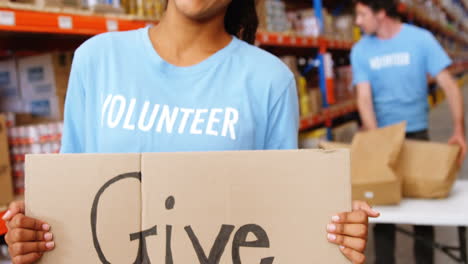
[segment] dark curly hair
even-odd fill
[[[394,0],[355,0],[355,4],[359,3],[369,7],[375,12],[378,12],[383,10],[386,12],[387,16],[395,18],[400,18],[400,15],[398,11],[398,3]]]
[[[228,7],[225,18],[225,28],[228,34],[234,35],[243,40],[251,44],[255,42],[257,27],[258,29],[259,22],[256,10],[256,0],[232,0]]]

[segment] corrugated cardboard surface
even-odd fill
[[[174,263],[199,263],[195,247],[199,243],[197,252],[208,257],[214,244],[216,249],[221,249],[220,263],[232,263],[233,241],[242,245],[239,258],[245,263],[259,263],[262,258],[274,257],[274,263],[349,263],[336,247],[327,242],[325,226],[337,212],[350,210],[351,202],[349,152],[345,150],[333,151],[311,151],[275,151],[152,154],[114,155],[64,155],[28,156],[26,198],[28,214],[51,222],[58,247],[40,263],[101,263],[92,242],[90,224],[90,213],[93,197],[105,182],[119,173],[141,170],[142,185],[130,180],[120,182],[122,189],[107,188],[99,204],[98,217],[98,237],[106,259],[111,263],[133,263],[138,252],[136,247],[141,237],[131,242],[128,234],[142,230],[146,239],[139,264],[146,256],[154,263],[165,263],[166,256],[172,256]],[[247,237],[242,238],[242,229],[256,227],[259,237],[250,232]],[[221,229],[227,232],[227,241],[220,240],[214,243]],[[252,247],[243,247],[248,243],[256,240],[269,243]],[[134,197],[141,198],[141,209]],[[141,221],[141,227],[136,224],[136,220]]]
[[[362,186],[354,192],[353,190],[353,198],[362,197],[369,197],[366,200],[373,204],[385,205],[388,204],[396,204],[400,202],[401,198],[401,181],[395,172],[395,168],[402,148],[405,137],[405,123],[400,124],[356,134],[351,146],[352,168],[352,180],[353,186]],[[384,192],[400,195],[385,196],[375,195]]]
[[[353,199],[354,200],[368,201],[370,204],[377,205],[393,204],[401,200],[402,192],[401,181],[396,181],[393,179],[387,180],[383,179],[379,181],[373,180],[369,182],[360,181],[360,182],[353,181],[352,187]],[[350,149],[352,145],[348,144],[335,142],[320,142],[320,148],[325,149],[333,150],[340,149]],[[351,156],[352,166],[354,166],[353,159]]]
[[[5,116],[0,114],[0,207],[4,206],[13,200],[13,195],[12,176],[11,171],[9,150],[6,124],[6,120]]]
[[[99,190],[108,181],[122,174],[140,171],[140,154],[133,154],[85,155],[43,155],[27,156],[25,202],[28,216],[43,220],[51,225],[57,247],[53,251],[45,254],[39,263],[68,263],[101,263],[94,245],[91,224],[91,216],[92,206]],[[133,263],[136,257],[135,253],[138,249],[138,242],[129,243],[129,234],[139,231],[141,222],[140,180],[133,178],[127,178],[113,184],[102,195],[98,204],[96,230],[99,238],[99,242],[107,260],[111,263]]]
[[[459,167],[457,163],[458,155],[460,148],[457,146],[423,141],[405,140],[395,166],[395,175],[403,181],[396,181],[389,177],[388,180],[382,179],[378,183],[371,177],[367,183],[363,178],[358,181],[354,180],[360,176],[365,176],[365,174],[356,175],[352,174],[353,182],[353,199],[362,200],[366,200],[373,204],[389,204],[399,200],[402,192],[403,197],[416,198],[444,198],[448,196],[457,177]],[[350,149],[351,145],[334,142],[321,142],[320,147],[324,149]],[[379,153],[382,143],[375,144],[370,141],[363,140],[361,144],[374,144],[375,154]],[[351,157],[352,163],[352,167],[357,166],[364,166],[363,170],[369,166],[364,163],[354,162],[355,157]],[[358,170],[352,170],[353,173]]]
[[[398,173],[403,179],[403,194],[405,197],[426,198],[442,198],[447,197],[452,187],[457,175],[458,171],[457,159],[460,147],[451,145],[407,140],[403,146],[403,150],[398,163]]]

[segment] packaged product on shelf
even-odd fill
[[[320,142],[326,141],[327,137],[327,129],[325,128],[320,128],[322,129],[317,129],[310,132],[304,132],[300,134],[299,139],[299,147],[302,149],[314,149],[319,148],[320,144]]]
[[[120,1],[121,0],[85,0],[81,3],[84,8],[85,8],[89,9],[94,12],[97,13],[106,13],[119,14],[123,14],[125,11],[124,7]]]
[[[27,57],[20,59],[18,64],[20,76],[21,104],[21,111],[13,111],[20,113],[29,113],[35,116],[43,117],[55,120],[63,120],[63,113],[64,103],[71,66],[72,57],[71,53],[49,53],[49,54]]]
[[[355,121],[351,121],[337,127],[333,128],[332,132],[334,141],[345,143],[351,143],[354,137],[359,130],[359,126],[357,122]]]
[[[14,177],[14,186],[15,194],[22,194],[24,191],[24,181],[25,173],[24,169],[25,165],[25,155],[32,154],[43,154],[58,153],[60,150],[60,143],[63,126],[62,122],[51,122],[42,124],[19,126],[8,128],[8,140],[11,146],[10,151],[11,160],[11,166]]]
[[[320,113],[322,109],[322,105],[323,101],[322,98],[322,94],[319,87],[315,87],[311,89],[309,89],[310,107],[310,113],[315,115],[316,114]]]
[[[323,21],[324,25],[323,26],[324,30],[323,35],[330,39],[337,39],[337,37],[335,33],[335,26],[334,17],[325,9],[322,10]]]
[[[334,79],[335,88],[334,92],[335,94],[335,98],[337,103],[344,102],[350,100],[354,98],[354,87],[352,83],[352,70],[350,66],[340,66],[335,69],[335,81]]]
[[[303,77],[299,77],[297,85],[299,99],[300,111],[300,115],[303,117],[310,116],[308,115],[313,114],[310,103],[310,99],[309,94],[307,88],[307,83],[305,78]]]
[[[54,53],[56,52],[42,55],[20,58],[18,61],[18,67],[20,78],[20,84],[21,94],[23,98],[31,98],[36,99],[49,98],[58,94],[65,94],[67,89],[69,75],[71,68],[71,61],[72,59],[69,53]]]
[[[17,69],[16,60],[11,59],[9,60],[0,61],[0,97],[8,97],[8,99],[16,98],[20,98],[19,81],[18,83]]]
[[[0,114],[3,114],[5,116],[6,122],[6,126],[8,129],[15,126],[16,124],[16,118],[15,113],[11,112],[4,112]]]
[[[284,56],[280,58],[285,65],[289,68],[296,78],[301,75],[300,74],[298,67],[298,62],[297,57],[293,56]]]
[[[290,20],[294,30],[296,34],[305,36],[318,37],[320,34],[320,24],[315,14],[314,9],[307,9],[298,11],[289,12],[288,16]]]
[[[3,97],[5,98],[0,98],[0,112],[8,112],[19,113],[23,113],[27,111],[26,108],[24,101],[20,98],[11,98]]]
[[[291,25],[288,19],[286,11],[286,7],[284,2],[279,0],[260,0],[257,4],[257,11],[259,19],[259,28],[265,30],[272,32],[285,32],[291,30]]]
[[[48,118],[52,120],[63,120],[65,99],[65,95],[57,95],[47,98],[42,98],[36,99],[32,98],[28,98],[22,99],[25,105],[25,109],[27,113],[29,113],[33,116]]]
[[[353,35],[355,26],[354,25],[353,16],[351,15],[343,15],[335,17],[334,22],[335,35],[337,39],[347,41],[352,41],[353,39]]]

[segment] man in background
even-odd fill
[[[364,129],[370,130],[406,121],[407,125],[406,137],[410,139],[429,140],[428,131],[428,117],[429,107],[427,98],[428,94],[427,74],[434,77],[437,83],[444,91],[450,105],[453,122],[453,135],[449,141],[450,144],[458,144],[461,148],[460,165],[464,159],[466,152],[463,100],[460,90],[447,68],[452,62],[444,50],[432,34],[427,30],[403,23],[399,20],[396,1],[388,0],[356,0],[356,23],[366,35],[353,47],[351,54],[351,62],[353,70],[353,83],[357,86],[358,106]],[[385,224],[375,225],[374,233],[376,256],[376,263],[380,264],[395,263],[395,225]],[[416,263],[433,264],[433,249],[416,240],[414,248]],[[430,241],[434,241],[434,229],[430,226],[415,226],[415,235]]]

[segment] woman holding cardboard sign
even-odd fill
[[[158,26],[134,31],[104,34],[89,40],[76,51],[68,90],[62,148],[63,153],[167,152],[180,151],[253,150],[266,149],[297,149],[298,111],[296,89],[293,74],[277,58],[251,45],[254,41],[258,22],[254,0],[170,0],[165,15]],[[8,223],[9,231],[6,238],[14,264],[33,263],[55,246],[50,226],[41,221],[24,216],[24,203],[13,203],[4,218]],[[340,246],[341,251],[354,263],[363,263],[365,258],[363,252],[367,243],[367,218],[379,216],[366,203],[355,202],[354,211],[335,215],[327,228],[329,241]]]

